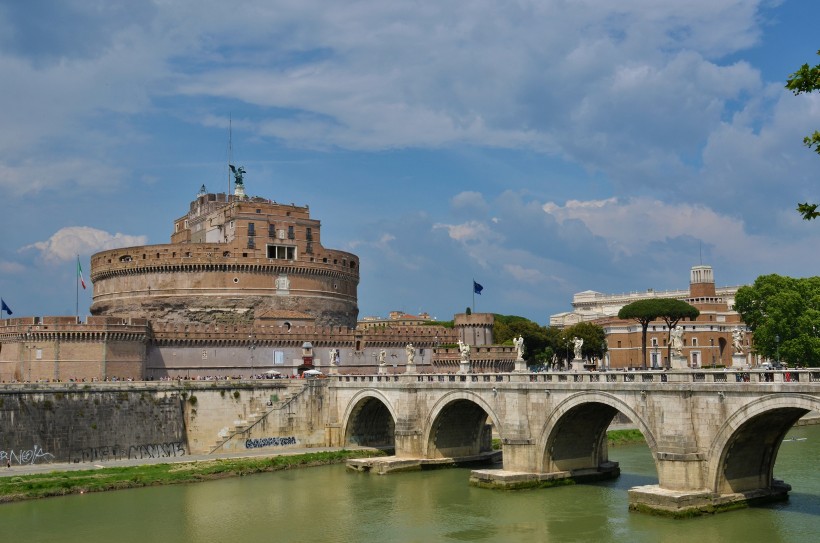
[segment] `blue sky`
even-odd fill
[[[0,0],[0,193],[3,221],[0,249],[0,295],[18,316],[75,313],[75,255],[79,254],[87,280],[90,254],[113,247],[170,241],[172,221],[183,214],[203,183],[213,192],[226,189],[228,124],[232,118],[234,162],[245,166],[247,192],[279,201],[310,205],[312,216],[323,221],[323,246],[357,253],[361,258],[360,316],[425,311],[444,320],[472,304],[472,278],[485,286],[475,310],[521,315],[545,324],[550,314],[568,310],[574,292],[686,288],[691,265],[712,264],[718,286],[748,284],[761,274],[815,276],[820,268],[820,223],[802,221],[795,210],[797,202],[820,200],[817,180],[820,158],[802,145],[802,138],[820,126],[820,94],[795,97],[784,89],[785,79],[803,63],[818,64],[820,3],[813,0],[576,0],[427,2],[209,1]],[[87,314],[91,290],[81,293],[80,313]]]

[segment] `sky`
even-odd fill
[[[359,316],[385,316],[393,309],[447,320],[465,310],[523,316],[546,325],[551,314],[571,310],[572,294],[588,290],[609,293],[687,288],[691,266],[711,264],[718,287],[752,283],[760,275],[814,276],[820,269],[820,222],[804,222],[795,210],[797,202],[820,202],[820,158],[802,144],[803,137],[820,128],[820,94],[795,96],[783,87],[788,76],[803,64],[818,65],[820,3],[815,0],[464,0],[459,2],[266,0],[232,2],[204,0],[0,0],[0,295],[17,317],[88,313],[93,290],[76,292],[77,254],[88,283],[91,254],[111,248],[170,242],[172,227],[204,184],[211,193],[228,190],[229,125],[233,161],[244,167],[247,193],[311,208],[311,216],[322,221],[322,245],[360,256]],[[485,287],[481,295],[473,296],[473,279]]]

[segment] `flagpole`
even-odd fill
[[[472,296],[472,311],[474,314],[475,310],[475,281],[473,277],[473,283],[472,288],[473,293]]]
[[[79,270],[79,256],[77,253],[77,269],[75,273],[76,277],[75,278],[75,313],[78,319],[79,319],[78,301],[79,297],[79,284],[78,286],[79,278],[78,274]]]

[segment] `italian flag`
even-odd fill
[[[86,285],[83,276],[81,265],[79,259],[79,257],[77,257],[77,267],[78,281],[79,279],[81,285],[84,290],[86,289]]]

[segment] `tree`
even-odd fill
[[[524,356],[528,363],[544,360],[544,351],[549,345],[547,334],[547,328],[521,316],[510,316],[495,314],[494,319],[494,325],[493,334],[495,343],[512,345],[513,338],[520,336],[524,339],[525,351]]]
[[[618,318],[626,320],[635,320],[641,324],[642,328],[642,368],[646,369],[646,339],[648,326],[652,321],[663,319],[669,327],[668,334],[671,332],[671,328],[684,318],[694,319],[699,315],[699,311],[689,304],[680,300],[668,298],[652,298],[637,301],[622,307],[618,314]]]
[[[791,75],[787,81],[786,88],[790,90],[796,95],[804,93],[809,93],[820,90],[820,64],[812,67],[805,63],[801,68]],[[806,202],[798,204],[797,210],[803,216],[804,220],[811,220],[820,216],[820,212],[817,209],[819,204]],[[815,131],[813,134],[804,138],[804,144],[811,149],[820,155],[820,131]],[[820,50],[816,53],[820,56]]]
[[[566,329],[566,335],[571,344],[572,338],[577,337],[583,339],[582,352],[582,357],[587,359],[598,358],[602,358],[605,351],[606,331],[599,325],[588,322],[581,322]]]
[[[699,310],[693,306],[684,301],[676,299],[658,299],[662,311],[660,316],[665,322],[667,326],[667,361],[671,361],[671,343],[670,341],[672,329],[683,319],[695,320],[699,315]]]
[[[752,285],[739,288],[735,298],[735,308],[754,335],[754,351],[767,358],[781,360],[792,366],[816,366],[820,364],[820,277],[814,277],[798,279],[772,274],[758,277]]]

